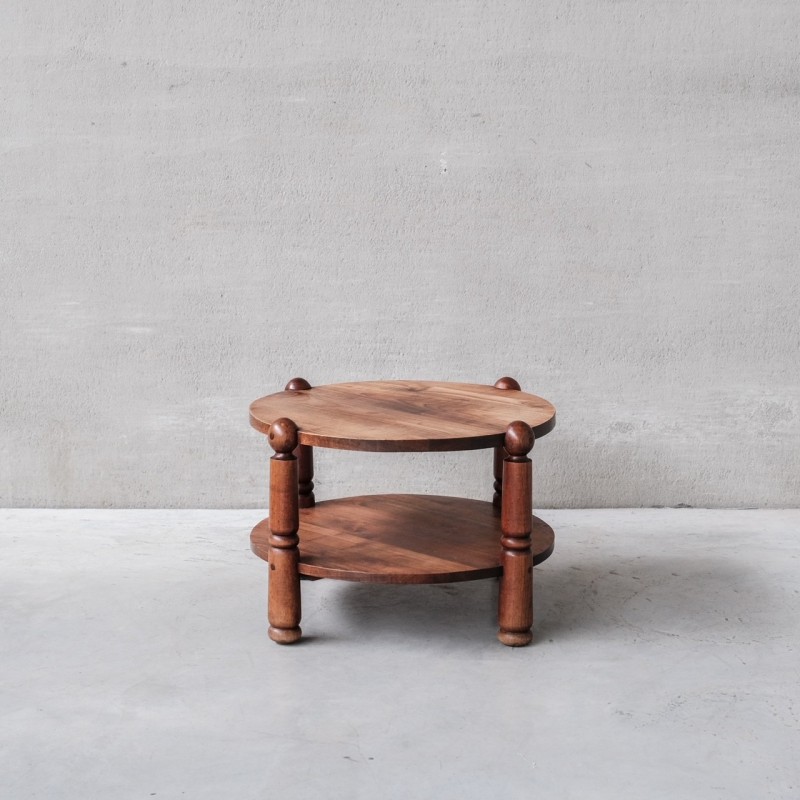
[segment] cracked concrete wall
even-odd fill
[[[535,446],[537,506],[795,506],[800,504],[800,280],[797,254],[800,249],[800,4],[793,2],[529,2],[141,3],[10,2],[0,5],[0,249],[3,307],[0,323],[0,504],[26,506],[256,506],[265,504],[266,444],[247,424],[247,404],[299,374],[316,383],[405,376],[491,383],[505,373],[558,405],[559,427]],[[400,457],[318,452],[318,497],[391,489],[489,496],[490,453]]]

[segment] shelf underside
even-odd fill
[[[501,575],[500,514],[491,503],[469,499],[422,495],[391,494],[363,496],[324,501],[311,508],[300,510],[300,574],[312,577],[381,583],[437,583],[479,579]],[[542,562],[553,552],[554,531],[535,515],[532,519],[532,547],[534,565]],[[251,548],[261,558],[269,561],[268,518],[254,527],[251,536]]]

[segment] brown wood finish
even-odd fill
[[[454,582],[499,576],[503,573],[500,514],[489,502],[460,498],[420,495],[391,494],[354,497],[319,502],[314,508],[299,511],[299,572],[307,576],[376,583],[403,584]],[[531,517],[532,559],[538,565],[552,553],[554,540],[553,530],[537,517]],[[264,520],[252,530],[251,548],[259,557],[270,560],[269,520]]]
[[[505,459],[507,455],[504,447],[499,446],[494,448],[493,453],[493,474],[494,480],[493,487],[494,491],[492,503],[497,509],[501,508],[503,472]]]
[[[291,420],[282,418],[273,422],[268,435],[271,445],[276,452],[270,461],[270,507],[269,530],[267,540],[270,552],[270,566],[268,590],[269,637],[279,644],[289,644],[300,640],[301,599],[298,567],[299,557],[298,543],[299,511],[298,479],[297,460],[293,453],[297,445],[297,428]]]
[[[298,460],[299,504],[300,508],[312,507],[315,503],[313,476],[313,448],[308,445],[300,444],[294,452]],[[285,387],[285,391],[304,391],[312,388],[309,382],[303,378],[297,377],[290,380]]]
[[[289,644],[301,639],[300,579],[328,578],[381,583],[435,583],[501,577],[498,612],[499,640],[509,646],[522,646],[532,641],[532,566],[546,559],[553,551],[554,531],[532,513],[532,465],[528,456],[536,437],[548,433],[555,425],[555,408],[545,400],[522,392],[514,378],[499,379],[494,387],[417,381],[395,381],[341,384],[314,388],[303,378],[292,378],[284,392],[262,398],[251,405],[251,425],[266,433],[275,452],[270,463],[270,517],[257,525],[251,533],[252,550],[269,563],[269,635],[276,643]],[[422,495],[385,495],[356,497],[315,503],[313,455],[313,445],[344,449],[393,452],[494,448],[494,498],[492,502]]]
[[[533,564],[531,543],[532,517],[532,462],[527,456],[534,444],[534,435],[530,427],[522,421],[514,421],[509,425],[505,440],[505,448],[508,454],[505,460],[503,486],[501,520],[502,535],[501,540],[503,573],[501,578],[498,613],[499,630],[497,639],[509,646],[523,646],[531,642],[533,617],[532,596],[532,570]]]
[[[493,471],[494,482],[493,486],[494,492],[493,499],[493,503],[496,508],[501,508],[501,501],[504,461],[507,454],[503,445],[499,445],[494,448]],[[494,385],[495,388],[506,390],[521,391],[520,385],[515,379],[508,377],[499,378]]]
[[[555,426],[555,409],[549,402],[532,394],[484,385],[417,381],[378,381],[370,382],[334,384],[307,389],[292,388],[257,400],[250,406],[250,423],[260,432],[267,432],[272,422],[280,417],[290,417],[299,427],[299,444],[340,449],[382,452],[415,452],[465,450],[501,446],[509,420],[519,419],[531,425],[537,438],[548,433]]]
[[[315,506],[315,501],[313,476],[314,472],[313,463],[313,448],[307,445],[299,445],[295,451],[295,454],[298,460],[298,476],[299,508],[306,508]]]

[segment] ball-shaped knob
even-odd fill
[[[518,382],[514,379],[510,377],[501,377],[494,385],[495,388],[507,390],[520,390],[521,388]]]
[[[269,429],[268,436],[269,442],[274,451],[281,454],[288,454],[295,450],[298,444],[298,429],[295,423],[291,419],[285,418],[280,418],[272,423]]]
[[[523,421],[518,420],[510,423],[507,428],[505,436],[504,445],[505,449],[511,457],[524,457],[529,453],[534,444],[534,435],[530,426]]]
[[[285,390],[288,391],[308,390],[312,388],[308,381],[303,378],[299,377],[295,377],[290,380],[286,385]]]

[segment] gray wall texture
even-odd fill
[[[266,503],[267,443],[247,425],[247,404],[299,374],[318,384],[345,380],[408,377],[491,383],[505,373],[558,405],[559,427],[535,447],[537,506],[800,506],[800,274],[800,2],[465,1],[56,3],[6,0],[0,5],[0,247],[3,313],[0,319],[0,504],[15,506],[262,506]],[[423,456],[318,452],[318,497],[392,489],[489,496],[490,453]]]

